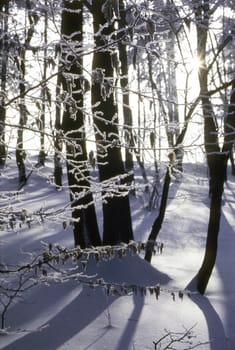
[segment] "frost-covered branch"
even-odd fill
[[[160,338],[156,341],[153,341],[154,346],[154,350],[165,350],[169,349],[174,350],[180,349],[185,350],[190,350],[198,348],[207,344],[209,343],[207,342],[194,342],[195,336],[193,331],[195,327],[195,325],[188,329],[185,329],[181,332],[175,332],[167,330],[165,330],[165,334]]]
[[[1,329],[5,329],[6,316],[7,312],[13,303],[15,302],[16,298],[20,298],[29,290],[38,284],[38,280],[37,279],[31,271],[28,275],[27,271],[23,271],[22,273],[18,273],[17,278],[13,278],[15,279],[10,281],[1,279],[0,288],[0,294],[1,316]],[[14,276],[15,277],[16,273]]]

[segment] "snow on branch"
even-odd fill
[[[92,261],[97,264],[101,261],[109,261],[113,259],[121,259],[127,256],[132,256],[141,252],[142,250],[149,249],[149,243],[131,241],[130,243],[113,246],[101,246],[82,249],[78,247],[71,249],[62,246],[58,244],[54,245],[43,242],[44,251],[34,258],[32,262],[15,268],[10,268],[2,264],[0,267],[0,275],[9,276],[15,274],[22,274],[34,272],[34,279],[38,279],[38,282],[49,284],[51,282],[66,282],[72,279],[77,281],[92,288],[102,287],[106,295],[112,295],[117,296],[133,294],[142,296],[151,295],[155,296],[158,301],[161,293],[170,294],[173,301],[178,297],[182,302],[185,295],[190,297],[190,293],[181,291],[171,290],[160,286],[160,282],[153,285],[147,286],[135,284],[108,282],[101,278],[85,274],[88,270],[88,266]],[[151,249],[159,248],[159,253],[162,253],[163,242],[155,242],[151,244]]]

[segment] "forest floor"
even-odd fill
[[[151,266],[143,258],[143,253],[135,255],[129,254],[106,261],[90,261],[83,275],[85,280],[99,279],[108,283],[118,285],[138,286],[137,292],[107,294],[102,286],[94,288],[75,279],[70,279],[62,281],[55,276],[48,281],[37,285],[13,300],[5,316],[6,329],[0,333],[0,349],[11,350],[132,350],[167,349],[167,344],[173,341],[171,349],[235,350],[235,196],[235,178],[230,175],[225,187],[217,261],[204,297],[196,293],[189,293],[184,289],[194,277],[200,267],[204,253],[209,213],[208,183],[206,165],[201,164],[186,164],[184,173],[180,181],[172,180],[165,219],[158,240],[164,244],[162,254],[158,250],[153,257]],[[58,192],[49,180],[53,172],[52,163],[47,162],[45,167],[34,170],[27,183],[20,192],[16,194],[17,182],[15,165],[10,160],[0,177],[0,212],[3,213],[11,207],[18,210],[26,209],[33,219],[31,224],[0,229],[0,265],[6,264],[10,266],[19,265],[28,261],[42,250],[45,243],[56,243],[69,248],[73,247],[72,227],[64,224],[69,221],[69,196],[66,187]],[[158,209],[146,210],[148,199],[143,190],[139,189],[134,196],[130,195],[135,241],[146,241]],[[157,300],[155,293],[151,294],[151,286],[160,285],[161,292]],[[97,211],[100,227],[102,227],[102,219],[99,199],[97,199]],[[1,276],[1,285],[7,285],[7,276]],[[41,221],[40,212],[49,214]],[[176,341],[183,334],[187,334],[181,342]],[[141,183],[141,177],[137,175],[136,184]],[[162,343],[157,341],[163,337]]]

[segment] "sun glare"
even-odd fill
[[[190,62],[191,69],[192,71],[197,72],[202,68],[203,64],[200,58],[196,56],[195,55],[192,59],[191,64]]]

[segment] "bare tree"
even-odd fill
[[[194,10],[196,22],[197,38],[197,54],[200,58],[201,66],[199,70],[200,97],[202,106],[202,110],[204,121],[204,142],[209,172],[209,192],[211,200],[210,205],[210,211],[205,252],[204,258],[202,264],[196,277],[196,283],[198,291],[202,294],[204,294],[216,261],[221,214],[222,198],[224,188],[224,184],[227,178],[227,162],[234,142],[235,110],[234,108],[235,96],[234,90],[235,86],[234,80],[233,83],[230,104],[226,118],[225,126],[224,143],[222,149],[219,144],[218,133],[218,126],[216,117],[210,97],[208,82],[209,73],[211,66],[207,66],[207,49],[210,17],[214,10],[210,6],[209,1],[194,1]],[[217,56],[223,48],[223,44],[216,54]]]
[[[29,22],[29,26],[26,30],[26,34],[25,38],[24,43],[20,44],[18,51],[18,55],[15,56],[15,60],[16,64],[19,74],[19,100],[20,98],[19,107],[19,115],[20,113],[19,121],[19,125],[17,133],[16,156],[16,160],[18,171],[19,185],[22,186],[26,183],[27,179],[25,166],[24,162],[25,162],[26,153],[24,149],[23,130],[27,123],[29,112],[27,108],[25,100],[26,90],[26,53],[32,39],[34,33],[35,27],[38,21],[39,17],[34,15],[32,11],[31,4],[29,0],[26,1],[25,18],[25,24],[27,24],[27,19]]]
[[[129,79],[128,74],[129,74],[129,70],[127,46],[126,42],[129,37],[128,24],[126,20],[126,10],[125,5],[123,0],[119,1],[119,18],[118,22],[119,26],[119,32],[118,36],[119,40],[118,44],[120,64],[120,74],[121,72],[120,81],[122,89],[122,98],[123,114],[124,122],[125,148],[125,168],[127,172],[132,172],[132,175],[130,177],[130,181],[134,180],[133,179],[133,166],[134,168],[133,159],[133,133],[132,129],[133,125],[133,119],[132,112],[130,104]]]
[[[40,114],[38,122],[39,123],[40,135],[40,149],[38,159],[38,164],[44,166],[45,164],[45,159],[46,155],[45,150],[45,129],[46,107],[46,103],[52,104],[51,103],[51,98],[48,86],[46,84],[42,84],[41,91],[41,98],[42,100]],[[42,80],[45,81],[47,77],[48,59],[48,52],[47,48],[48,42],[48,11],[49,9],[47,0],[45,0],[44,7],[43,16],[44,14],[44,20],[43,41],[44,39],[43,57]]]
[[[99,172],[100,181],[103,188],[103,244],[116,244],[119,242],[127,242],[133,239],[133,235],[128,194],[129,191],[125,184],[127,175],[125,171],[122,159],[118,128],[117,109],[114,96],[114,71],[112,63],[112,58],[115,54],[115,46],[111,44],[114,39],[114,15],[116,15],[117,7],[106,1],[94,1],[92,7],[95,48],[93,57],[92,70],[93,79],[92,82],[92,105],[95,134],[97,146],[97,161]]]
[[[8,31],[8,25],[9,3],[6,1],[0,3],[0,13],[2,14],[0,18],[1,27],[0,34],[1,61],[0,65],[1,71],[0,104],[0,166],[4,166],[6,158],[5,133],[6,110],[4,105],[5,103],[6,86],[7,76],[7,71],[9,50],[10,38]]]
[[[91,245],[97,246],[101,243],[94,204],[92,193],[90,188],[89,173],[87,166],[87,156],[84,120],[85,117],[84,112],[83,97],[86,87],[84,84],[82,53],[83,34],[83,1],[73,1],[65,0],[63,6],[61,29],[62,38],[61,41],[61,65],[63,70],[62,77],[62,83],[65,94],[63,119],[62,126],[66,148],[67,171],[71,202],[73,226],[75,244],[84,247]]]

